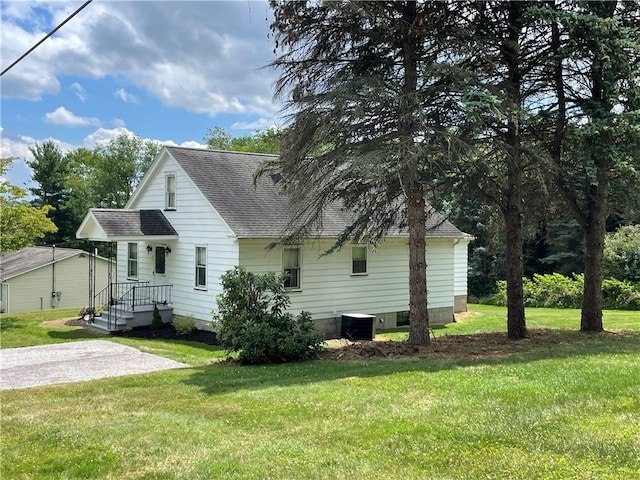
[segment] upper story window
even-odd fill
[[[207,285],[207,248],[203,246],[195,246],[195,287],[198,289],[206,289]]]
[[[127,264],[127,278],[138,278],[138,247],[137,243],[128,243]]]
[[[175,173],[170,173],[165,176],[165,209],[170,210],[176,210],[176,178]]]
[[[300,248],[296,247],[291,248],[285,248],[283,251],[283,272],[285,276],[284,287],[291,290],[296,290],[301,288],[301,267]]]
[[[352,275],[363,275],[367,274],[367,246],[353,246],[351,251],[352,253]]]

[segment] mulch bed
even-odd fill
[[[125,331],[112,333],[115,335],[126,337],[149,339],[176,340],[185,341],[200,342],[209,345],[219,345],[215,333],[203,330],[195,330],[188,334],[178,334],[175,328],[172,324],[164,324],[162,328],[153,329],[149,326],[145,327],[138,327]],[[67,320],[64,325],[73,326],[87,326],[88,322],[82,318]]]
[[[208,345],[220,345],[214,332],[196,329],[187,334],[177,334],[175,327],[171,324],[164,324],[163,327],[156,329],[149,327],[138,327],[118,333],[120,336],[137,338],[152,339],[174,340],[198,342],[204,343]]]
[[[542,330],[528,332],[530,337],[517,341],[508,339],[506,333],[489,333],[469,335],[456,335],[442,336],[431,340],[431,344],[418,346],[406,342],[392,341],[365,341],[349,342],[345,340],[336,341],[326,350],[321,354],[321,358],[331,360],[359,360],[379,358],[427,357],[433,359],[473,359],[505,357],[520,353],[529,349],[534,345],[549,342],[550,332]]]

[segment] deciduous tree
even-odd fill
[[[47,205],[37,207],[32,205],[26,200],[27,194],[26,190],[11,184],[4,177],[5,173],[9,171],[15,158],[1,158],[0,166],[0,251],[4,252],[18,250],[25,247],[33,246],[36,241],[42,238],[47,234],[56,232],[56,226],[47,215],[53,207]]]

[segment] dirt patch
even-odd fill
[[[398,341],[382,340],[350,342],[344,340],[328,341],[328,348],[321,354],[322,358],[330,360],[359,360],[373,358],[388,358],[415,357],[439,359],[464,359],[497,358],[513,355],[530,349],[536,345],[553,343],[553,330],[536,330],[530,332],[527,338],[515,341],[508,339],[506,333],[488,333],[468,335],[448,335],[432,339],[430,344],[420,346],[412,345],[405,341]]]
[[[66,318],[42,322],[41,326],[48,327],[54,327],[75,326],[79,326],[72,323],[80,319],[78,319],[74,317],[71,318]],[[82,326],[84,325],[79,325]]]

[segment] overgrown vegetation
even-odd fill
[[[290,305],[290,300],[284,287],[284,276],[273,273],[257,274],[238,267],[222,275],[221,280],[224,292],[217,297],[218,310],[214,314],[214,321],[218,338],[227,351],[230,358],[234,354],[239,362],[246,364],[278,363],[314,358],[322,347],[322,337],[313,331],[313,324],[309,312],[302,312],[295,317],[286,310]]]
[[[576,274],[569,277],[555,273],[543,275],[534,274],[532,279],[523,278],[524,288],[524,297],[525,305],[532,307],[570,308],[580,308],[582,301],[584,278],[584,274]],[[640,283],[636,283],[614,279],[605,279],[602,286],[603,298],[603,304],[606,309],[623,310],[640,310]],[[488,302],[503,307],[506,303],[506,285],[505,281],[498,281],[497,286],[497,292]]]

